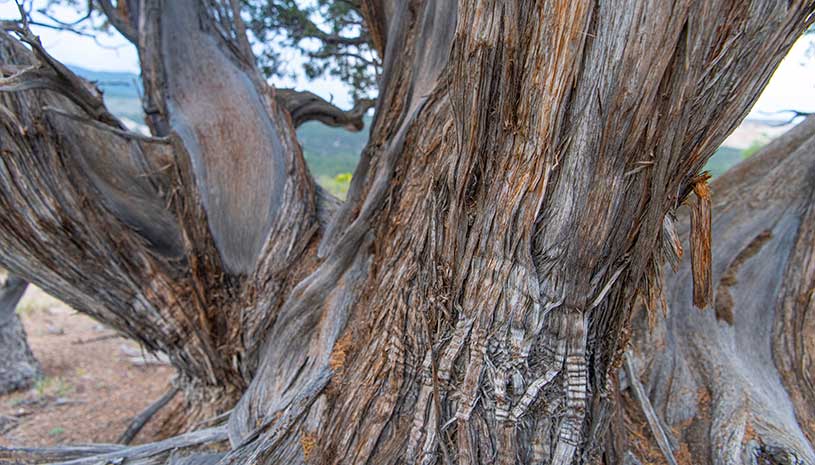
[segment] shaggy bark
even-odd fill
[[[136,139],[95,113],[86,98],[76,103],[48,92],[28,90],[2,97],[18,125],[6,124],[0,168],[0,262],[74,305],[168,355],[180,372],[188,396],[208,392],[225,406],[241,394],[228,422],[229,451],[186,458],[184,463],[542,463],[564,464],[599,460],[613,416],[613,382],[637,294],[661,290],[661,262],[677,253],[665,243],[672,214],[693,191],[699,196],[693,262],[700,300],[709,297],[710,258],[705,179],[696,175],[712,152],[743,117],[791,43],[812,21],[814,2],[642,1],[575,2],[543,1],[363,1],[361,7],[384,66],[371,135],[345,202],[337,208],[315,189],[294,138],[294,121],[258,76],[233,3],[143,0],[118,19],[137,31],[149,124],[157,139]],[[8,57],[26,55],[6,38]],[[84,458],[81,463],[108,463],[110,455]],[[114,458],[129,461],[127,448]],[[42,112],[43,103],[60,111]]]
[[[166,111],[147,111],[158,138],[146,138],[130,133],[106,112],[88,112],[102,102],[98,91],[63,68],[55,67],[45,51],[35,47],[33,55],[6,34],[2,39],[6,92],[1,97],[4,111],[2,177],[3,240],[2,262],[45,290],[142,343],[148,349],[166,352],[180,373],[189,404],[204,410],[186,418],[187,424],[210,417],[231,406],[251,379],[260,342],[284,291],[312,265],[304,256],[318,228],[317,196],[294,138],[293,128],[246,60],[210,24],[206,29],[207,10],[196,2],[143,2],[142,41],[151,44],[150,53],[142,53],[148,102]],[[42,82],[25,80],[30,69],[46,77]],[[22,33],[28,43],[37,43],[29,34]]]
[[[29,387],[41,374],[40,367],[29,346],[23,326],[15,310],[28,285],[26,281],[12,275],[7,278],[0,288],[0,354],[4,354],[0,358],[0,394],[4,394],[15,390]]]
[[[713,281],[716,285],[714,308],[701,312],[691,304],[692,273],[687,262],[665,278],[666,315],[653,308],[654,328],[642,323],[633,339],[641,373],[654,406],[673,435],[674,445],[686,463],[734,464],[738,463],[783,464],[815,463],[812,441],[815,437],[813,373],[815,342],[812,317],[815,280],[815,117],[809,118],[713,183]],[[687,234],[687,223],[683,223],[680,234]],[[647,450],[639,450],[640,456],[649,454]]]

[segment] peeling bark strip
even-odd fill
[[[701,310],[706,309],[713,297],[711,234],[711,197],[707,182],[709,175],[705,175],[693,181],[693,190],[695,197],[691,207],[691,260],[693,271],[693,279],[694,285],[693,302],[695,306]]]
[[[610,0],[593,3],[555,0],[363,0],[361,6],[385,65],[371,135],[345,202],[334,212],[315,189],[294,137],[294,120],[256,76],[240,25],[225,2],[141,0],[123,24],[136,24],[151,129],[167,143],[131,139],[37,111],[43,100],[76,114],[76,105],[44,90],[4,96],[3,103],[17,119],[0,133],[0,262],[82,309],[169,355],[180,371],[188,398],[202,406],[222,398],[221,408],[240,395],[227,425],[231,450],[220,455],[192,455],[181,463],[359,464],[548,463],[598,462],[611,416],[609,377],[619,363],[634,301],[646,286],[658,296],[662,258],[681,255],[667,217],[696,189],[710,267],[710,199],[696,176],[709,156],[745,114],[795,37],[813,21],[814,1]],[[165,460],[170,443],[138,451]],[[81,462],[116,460],[137,449],[127,449]],[[719,405],[724,419],[744,419],[743,411]]]

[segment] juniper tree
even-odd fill
[[[198,0],[97,2],[109,23],[138,47],[149,136],[131,133],[106,109],[98,91],[53,59],[23,24],[8,24],[3,40],[2,157],[0,161],[0,264],[171,359],[188,402],[188,418],[200,419],[229,410],[228,423],[139,448],[86,447],[43,451],[5,451],[12,457],[41,461],[86,456],[78,462],[269,463],[619,463],[637,447],[620,431],[626,412],[619,376],[639,301],[654,309],[663,289],[672,291],[671,305],[705,307],[743,288],[722,282],[711,256],[711,196],[701,167],[747,112],[785,52],[812,21],[815,5],[808,1],[506,1],[364,0],[344,3],[363,19],[367,40],[381,65],[373,124],[345,202],[333,199],[314,184],[295,136],[296,112],[260,72],[237,1]],[[784,411],[759,426],[759,396],[747,395],[739,407],[711,411],[743,415],[732,422],[712,417],[696,434],[674,433],[660,423],[681,427],[688,416],[672,414],[673,397],[652,401],[661,416],[649,423],[663,448],[695,451],[727,444],[726,454],[708,453],[715,463],[813,463],[805,415],[798,408],[811,394],[797,365],[812,349],[792,318],[777,326],[797,352],[788,359],[771,349],[731,366],[755,377],[775,372],[781,381],[767,380]],[[694,386],[707,386],[714,402],[751,386],[752,379],[697,358],[674,376],[696,376]],[[662,263],[678,260],[674,215],[687,202],[692,207],[686,281],[663,280]],[[687,355],[685,329],[671,322],[690,311],[676,310],[663,326],[671,356]],[[806,215],[786,224],[807,250]],[[629,360],[628,386],[641,387],[636,350]],[[811,196],[779,199],[785,205],[811,205]],[[338,110],[323,101],[306,118]],[[799,274],[783,300],[795,306]],[[653,358],[664,347],[634,344]],[[645,381],[661,393],[660,371]],[[654,410],[648,395],[638,395],[642,408]],[[750,317],[731,306],[733,320]],[[779,294],[765,289],[767,302]]]

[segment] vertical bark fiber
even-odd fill
[[[700,166],[749,107],[748,102],[769,76],[756,59],[778,57],[746,45],[790,44],[782,31],[808,16],[811,4],[796,12],[778,4],[677,4],[670,10],[662,3],[602,4],[593,9],[579,3],[463,2],[427,2],[416,8],[393,4],[395,21],[386,25],[385,78],[370,144],[357,171],[346,203],[324,234],[319,251],[326,261],[291,295],[270,335],[262,366],[229,422],[234,449],[223,463],[308,461],[312,463],[565,463],[596,460],[609,421],[608,382],[623,346],[620,339],[636,295],[648,280],[658,280],[664,219],[692,192]],[[313,332],[312,342],[293,345],[283,334]],[[323,395],[313,394],[326,368],[335,372]],[[340,364],[331,350],[347,317]],[[373,257],[360,280],[360,255]]]
[[[232,11],[222,2],[144,0],[139,4],[138,39],[151,127],[160,140],[142,141],[38,111],[44,101],[78,114],[74,104],[44,91],[14,94],[2,102],[21,124],[5,126],[0,192],[0,261],[75,305],[168,354],[190,385],[210,385],[209,394],[229,400],[243,393],[229,419],[230,450],[222,456],[200,456],[200,463],[434,464],[584,463],[599,460],[613,412],[610,395],[637,296],[647,294],[651,303],[660,300],[662,259],[679,260],[671,218],[695,187],[703,164],[748,110],[786,50],[813,19],[812,1],[608,1],[364,0],[361,6],[385,65],[370,140],[357,169],[347,199],[335,212],[315,190],[294,137],[293,122],[256,73]],[[792,303],[800,289],[790,288]]]

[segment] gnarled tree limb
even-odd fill
[[[342,127],[351,131],[361,131],[364,126],[363,118],[367,111],[375,105],[375,99],[358,99],[351,110],[342,110],[314,93],[306,91],[298,91],[291,89],[275,89],[275,96],[281,104],[291,115],[295,128],[308,121],[318,121],[326,125],[334,127]]]
[[[10,448],[0,447],[0,463],[20,464],[41,464],[48,463],[64,465],[108,465],[112,463],[132,465],[156,465],[168,463],[173,458],[173,454],[181,452],[188,453],[197,451],[201,449],[210,450],[214,447],[222,446],[227,437],[224,427],[216,427],[197,431],[174,437],[166,440],[129,447],[120,445],[61,446],[50,448]]]

